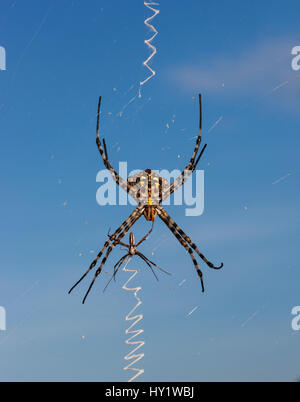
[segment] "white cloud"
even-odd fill
[[[212,58],[208,59],[202,57],[201,60],[188,62],[168,69],[168,78],[172,83],[177,82],[184,90],[193,91],[197,90],[215,92],[228,96],[256,94],[266,96],[284,88],[285,97],[287,93],[295,100],[295,97],[299,98],[299,91],[300,87],[299,74],[293,70],[291,65],[293,58],[291,51],[296,44],[297,40],[290,38],[260,43],[255,46],[245,48],[236,54],[220,55],[216,52]]]

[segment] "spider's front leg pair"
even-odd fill
[[[204,145],[199,154],[197,158],[197,156],[200,146],[202,139],[202,97],[199,93],[199,125],[198,134],[195,146],[194,151],[190,160],[190,161],[185,168],[181,173],[163,192],[161,202],[167,198],[179,188],[181,187],[194,171],[196,168],[207,146],[207,144]]]

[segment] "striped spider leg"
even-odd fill
[[[105,140],[103,138],[103,143],[104,149],[103,149],[99,136],[99,121],[100,115],[101,99],[101,95],[99,98],[98,105],[97,116],[96,137],[96,143],[104,164],[107,169],[111,172],[112,176],[116,183],[128,193],[130,192],[131,188],[130,184],[128,183],[121,177],[118,174],[109,162]],[[135,199],[134,195],[132,195]]]
[[[202,292],[204,292],[203,275],[198,265],[194,255],[193,250],[197,253],[200,257],[210,268],[217,270],[223,268],[223,263],[219,266],[215,266],[201,253],[197,247],[191,240],[175,222],[167,213],[161,206],[157,206],[157,211],[158,215],[161,219],[168,227],[183,247],[187,250],[191,257],[197,272],[200,278],[202,287]]]
[[[133,219],[135,221],[134,222],[141,216],[143,208],[142,206],[138,206],[132,213],[121,225],[114,233],[113,235],[109,236],[109,238],[104,244],[102,248],[94,260],[93,260],[88,269],[83,275],[73,286],[69,291],[69,295],[72,291],[85,277],[95,266],[108,246],[112,243],[111,242],[115,240],[119,234],[123,232],[126,227],[130,224]]]
[[[127,244],[123,242],[117,238],[116,240],[117,244],[121,245],[127,248],[128,249],[128,253],[121,257],[119,261],[115,264],[114,268],[114,272],[112,276],[104,289],[104,292],[113,278],[114,280],[119,269],[122,265],[126,258],[131,257],[135,255],[139,256],[148,266],[151,270],[157,281],[158,281],[158,278],[155,272],[152,267],[152,265],[168,275],[170,275],[170,273],[166,271],[149,259],[143,254],[137,250],[137,248],[142,242],[146,240],[149,235],[152,231],[153,227],[153,223],[152,222],[152,226],[148,233],[137,243],[135,245],[135,238],[133,233],[130,233],[129,238],[129,244]]]
[[[86,293],[82,302],[84,304],[87,297],[97,277],[101,272],[104,265],[109,255],[118,243],[125,235],[134,224],[141,216],[143,211],[139,211],[135,216],[131,218],[130,222],[128,222],[124,229],[108,248],[102,260],[100,265],[96,271],[93,279]]]
[[[199,129],[197,138],[193,154],[191,160],[182,172],[168,187],[164,189],[162,200],[164,200],[168,197],[182,185],[185,184],[184,183],[194,171],[207,145],[207,144],[204,145],[196,161],[195,161],[201,143],[202,135],[202,101],[201,94],[199,94]]]

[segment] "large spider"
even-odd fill
[[[143,242],[144,242],[152,231],[153,227],[153,224],[151,228],[149,231],[141,240],[136,243],[135,242],[135,238],[133,233],[129,233],[129,244],[127,244],[121,241],[118,241],[118,244],[123,246],[127,248],[129,250],[128,251],[125,255],[121,257],[114,267],[114,272],[112,276],[104,289],[104,292],[113,278],[114,279],[116,278],[115,277],[119,269],[122,265],[125,260],[135,255],[139,256],[148,266],[151,270],[157,281],[158,281],[158,278],[155,272],[152,267],[152,265],[168,275],[170,275],[170,273],[166,271],[157,265],[152,261],[145,256],[145,255],[138,251],[137,247]],[[111,238],[112,236],[108,234],[108,237]]]
[[[69,291],[69,293],[74,289],[93,268],[106,249],[105,254],[98,269],[96,271],[92,282],[82,302],[83,304],[97,277],[101,272],[104,265],[109,255],[114,248],[121,240],[138,219],[143,215],[147,221],[154,221],[157,215],[168,227],[180,243],[187,251],[190,255],[201,281],[202,291],[204,293],[203,275],[196,260],[193,250],[197,253],[202,260],[212,269],[222,269],[223,263],[219,266],[215,266],[201,253],[197,247],[191,240],[167,213],[160,204],[164,200],[182,185],[195,169],[205,149],[207,144],[204,145],[199,155],[197,156],[201,141],[202,131],[202,107],[201,96],[199,93],[199,107],[200,111],[199,130],[193,154],[191,160],[179,176],[169,185],[167,181],[149,169],[144,170],[133,176],[129,177],[127,181],[120,177],[109,162],[105,140],[103,138],[103,148],[99,136],[99,122],[101,99],[101,95],[99,98],[97,118],[96,141],[99,151],[105,166],[111,173],[114,180],[120,186],[136,200],[138,204],[136,208],[131,214],[109,238],[104,244],[98,255],[93,261],[88,269]]]

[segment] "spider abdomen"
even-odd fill
[[[151,206],[159,205],[161,203],[164,190],[168,187],[168,181],[160,176],[156,173],[150,169],[145,170],[140,172],[135,175],[128,177],[128,183],[131,187],[130,194],[141,204]]]

